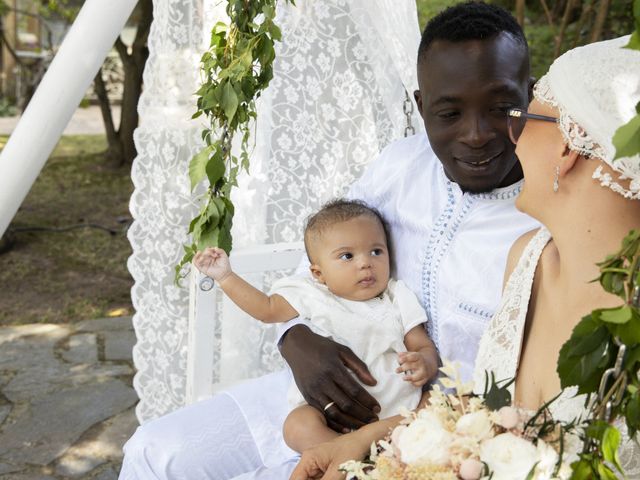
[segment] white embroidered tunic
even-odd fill
[[[387,289],[380,296],[364,301],[353,301],[336,296],[324,285],[307,276],[294,276],[279,280],[274,284],[270,293],[281,295],[302,316],[309,319],[309,326],[315,333],[331,338],[337,342],[350,348],[368,367],[377,382],[375,386],[364,386],[381,406],[380,417],[384,418],[399,414],[402,408],[414,409],[418,404],[421,396],[421,389],[404,380],[401,374],[394,372],[398,366],[398,353],[407,351],[403,337],[413,328],[427,321],[425,313],[415,296],[402,281],[390,280]],[[305,404],[304,398],[293,382],[288,397],[290,409]]]
[[[463,192],[458,185],[448,180],[440,162],[431,149],[425,133],[393,143],[382,152],[350,190],[349,197],[363,200],[380,211],[390,228],[391,249],[395,278],[403,280],[418,297],[427,313],[429,320],[428,332],[438,348],[441,358],[461,363],[461,376],[468,381],[471,377],[479,340],[499,302],[508,252],[513,242],[522,234],[540,226],[536,221],[516,210],[513,203],[521,188],[521,182],[486,193],[476,194]]]

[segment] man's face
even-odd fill
[[[530,99],[530,84],[527,53],[524,47],[508,34],[502,33],[491,39],[456,42],[437,40],[433,42],[418,65],[419,91],[415,92],[416,101],[426,129],[431,146],[443,165],[447,178],[459,184],[464,191],[483,192],[509,185],[522,178],[522,171],[515,155],[515,148],[509,138],[506,117],[506,110],[516,107],[526,109]]]

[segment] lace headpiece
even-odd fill
[[[600,159],[618,173],[618,179],[613,179],[599,164],[592,177],[599,180],[601,184],[630,199],[640,199],[640,155],[621,158],[614,161],[615,151],[612,140],[615,131],[635,115],[635,107],[640,99],[640,52],[623,48],[629,41],[629,35],[611,40],[599,42],[570,50],[555,60],[548,73],[537,82],[534,91],[535,99],[558,108],[560,115],[560,128],[571,150]],[[628,189],[619,184],[619,180],[630,180]]]

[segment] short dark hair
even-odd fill
[[[376,209],[369,206],[364,202],[357,200],[351,200],[339,198],[328,202],[322,206],[320,210],[308,218],[305,223],[304,232],[304,238],[305,248],[310,261],[310,240],[312,236],[320,236],[328,227],[362,216],[368,216],[379,221],[384,231],[386,237],[388,240],[387,228],[382,216]]]
[[[418,64],[422,61],[430,45],[437,40],[445,40],[451,42],[460,42],[472,40],[483,40],[492,38],[503,32],[508,33],[528,51],[528,45],[522,29],[510,12],[496,5],[492,5],[479,1],[467,1],[447,8],[431,19],[424,29],[418,51]]]

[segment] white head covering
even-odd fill
[[[540,101],[558,108],[560,115],[559,126],[571,150],[600,159],[620,174],[617,180],[630,180],[629,188],[624,188],[607,173],[602,173],[602,165],[598,166],[593,175],[601,183],[627,198],[640,199],[640,155],[613,160],[615,153],[612,138],[616,130],[631,119],[636,114],[635,107],[640,100],[640,51],[622,48],[629,43],[629,35],[611,40],[599,42],[570,50],[555,60],[548,73],[538,81],[534,90],[535,97]]]

